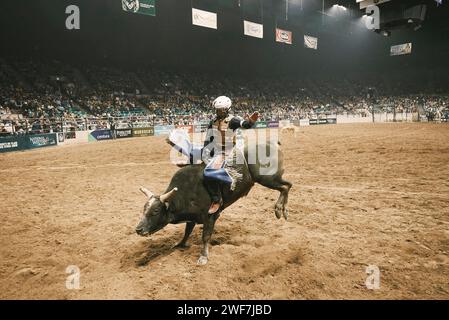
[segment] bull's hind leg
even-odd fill
[[[175,244],[175,248],[179,248],[181,249],[189,247],[186,244],[187,241],[195,226],[195,222],[187,222],[186,224],[184,237],[183,238],[176,246]]]
[[[203,242],[203,246],[200,257],[199,256],[198,262],[197,260],[198,265],[205,265],[208,261],[209,247],[208,249],[210,239],[214,229],[215,222],[218,218],[220,214],[220,212],[218,212],[212,215],[207,214],[207,216],[203,226],[203,233],[202,238]]]
[[[261,178],[258,183],[266,187],[271,189],[278,190],[280,194],[275,206],[275,214],[278,219],[280,219],[282,215],[286,221],[288,217],[288,211],[287,207],[288,199],[288,195],[289,191],[292,186],[292,184],[284,179],[280,176],[267,176]]]

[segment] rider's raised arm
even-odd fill
[[[249,129],[253,127],[258,118],[258,114],[259,113],[255,112],[247,119],[242,119],[241,117],[237,117],[237,116],[232,118],[229,123],[229,127],[231,130],[235,130],[239,128]]]

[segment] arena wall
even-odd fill
[[[379,123],[392,122],[396,121],[397,122],[408,122],[417,121],[418,117],[418,113],[407,113],[375,113],[374,118],[374,122]],[[365,117],[354,115],[338,115],[336,116],[338,124],[351,123],[372,123],[373,121],[372,114]]]
[[[113,132],[109,129],[105,129],[59,133],[40,134],[29,136],[13,136],[0,138],[0,152],[23,150],[59,145],[71,145],[113,139],[115,133],[115,138],[120,139],[134,137],[155,136],[168,135],[170,131],[176,128],[185,130],[189,133],[198,133],[205,132],[208,126],[208,122],[200,122],[193,125],[157,125],[153,127],[133,128],[124,128],[118,129]],[[256,129],[275,128],[284,128],[292,126],[303,126],[329,124],[370,123],[374,120],[371,115],[364,117],[353,115],[329,115],[325,118],[315,118],[295,120],[267,121],[258,121],[255,126]],[[417,121],[418,117],[418,113],[376,113],[374,119],[375,123],[396,122],[406,122]]]
[[[58,145],[71,145],[75,144],[86,143],[90,140],[88,140],[89,131],[72,131],[74,132],[58,133],[57,132],[58,138]]]

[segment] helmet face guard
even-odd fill
[[[216,111],[216,113],[219,119],[223,119],[227,117],[229,113],[229,111],[230,109],[221,108],[217,108]]]

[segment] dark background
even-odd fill
[[[275,75],[282,74],[301,75],[327,73],[332,72],[337,74],[355,71],[399,72],[411,68],[447,68],[449,52],[449,26],[448,3],[438,7],[434,1],[415,1],[428,4],[427,18],[422,28],[418,31],[406,30],[394,32],[391,37],[385,37],[368,30],[362,25],[355,22],[363,15],[354,1],[325,1],[326,11],[337,2],[349,8],[344,17],[333,18],[320,14],[322,0],[303,0],[302,9],[300,0],[290,0],[288,21],[285,16],[285,1],[267,0],[240,0],[223,0],[156,0],[156,17],[122,12],[121,0],[16,0],[0,2],[0,32],[1,56],[10,59],[56,59],[74,64],[95,64],[119,66],[123,68],[143,68],[149,66],[178,70],[200,70],[210,72]],[[192,26],[191,5],[196,8],[218,12],[218,30]],[[66,30],[65,25],[66,15],[65,8],[72,3],[80,7],[81,30]],[[264,23],[264,40],[243,35],[243,19]],[[389,57],[390,45],[413,42],[413,51],[410,56]],[[275,43],[275,26],[293,31],[293,45]],[[303,48],[303,34],[319,37],[317,51]]]

